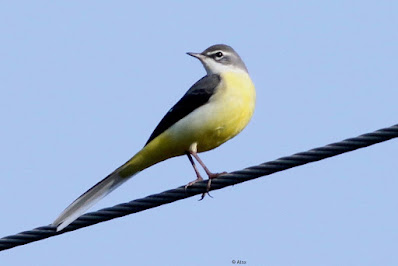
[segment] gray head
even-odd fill
[[[235,52],[233,48],[227,45],[222,44],[218,44],[209,47],[201,53],[186,53],[199,59],[205,68],[208,74],[219,74],[223,72],[231,71],[240,72],[248,72],[246,67],[239,55]]]

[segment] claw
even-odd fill
[[[202,193],[202,195],[200,199],[197,201],[199,201],[203,200],[206,194],[211,198],[214,198],[210,195],[209,191]]]
[[[198,178],[193,181],[189,182],[185,187],[185,190],[189,187],[193,185],[197,182],[201,181],[204,179],[202,177],[198,176]]]
[[[204,199],[204,198],[206,194],[210,197],[213,198],[210,194],[209,192],[211,187],[212,179],[216,178],[222,175],[227,174],[227,172],[217,173],[211,173],[209,172],[208,174],[209,178],[206,189],[206,192],[202,194],[201,199],[199,199],[199,201]]]

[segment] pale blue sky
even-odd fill
[[[0,237],[50,223],[70,202],[129,158],[141,148],[163,115],[205,71],[198,61],[186,55],[188,51],[199,52],[215,43],[225,43],[234,47],[244,60],[257,87],[257,107],[251,123],[239,136],[215,150],[201,155],[212,171],[232,171],[354,136],[398,123],[398,4],[394,1],[286,1],[259,2],[205,1],[194,3],[173,2],[138,4],[128,1],[82,1],[58,2],[6,1],[0,10],[1,153],[0,157],[1,183],[0,204],[1,214]],[[398,265],[398,212],[397,139],[361,150],[273,175],[212,193],[213,197],[199,202],[197,197],[9,250],[0,253],[0,265],[232,265],[231,260],[244,260],[249,265]],[[169,160],[144,171],[98,204],[92,210],[113,205],[183,185],[195,178],[188,160],[183,157]]]

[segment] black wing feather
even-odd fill
[[[209,98],[214,94],[215,90],[221,79],[220,75],[213,74],[202,78],[193,85],[186,93],[168,112],[163,118],[157,126],[146,143],[146,145],[166,130],[171,126],[180,120],[199,107],[203,105],[208,102]]]

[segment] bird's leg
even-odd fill
[[[209,193],[210,187],[211,187],[211,183],[212,179],[224,174],[228,173],[227,172],[217,173],[212,173],[203,162],[199,157],[196,152],[192,151],[189,153],[192,154],[199,163],[202,166],[209,178],[208,185],[207,183],[207,188],[206,192],[202,194],[202,196],[201,201],[205,196],[205,194],[207,193],[210,197],[211,197]],[[195,171],[197,171],[196,167],[194,167]],[[189,159],[192,160],[192,158]]]
[[[196,152],[191,152],[192,156],[194,156],[194,157],[199,163],[203,168],[208,176],[210,180],[211,179],[212,179],[224,174],[228,173],[227,172],[217,173],[212,173],[203,162],[199,157]]]
[[[191,186],[197,182],[200,181],[204,180],[203,179],[200,174],[192,157],[190,152],[186,152],[186,154],[188,157],[192,165],[197,176],[197,179],[193,181],[188,183],[185,187],[186,190],[187,188],[187,187]],[[210,187],[210,183],[209,185],[211,179],[209,179],[209,182],[207,187],[207,191],[204,193],[202,195],[200,199],[201,201],[205,196],[207,194],[211,197],[208,191],[209,191]]]
[[[190,153],[188,152],[186,152],[186,154],[188,157],[191,163],[191,164],[193,167],[197,177],[197,179],[188,183],[185,187],[185,189],[190,186],[191,186],[197,182],[200,181],[204,180],[203,179],[200,174]]]

